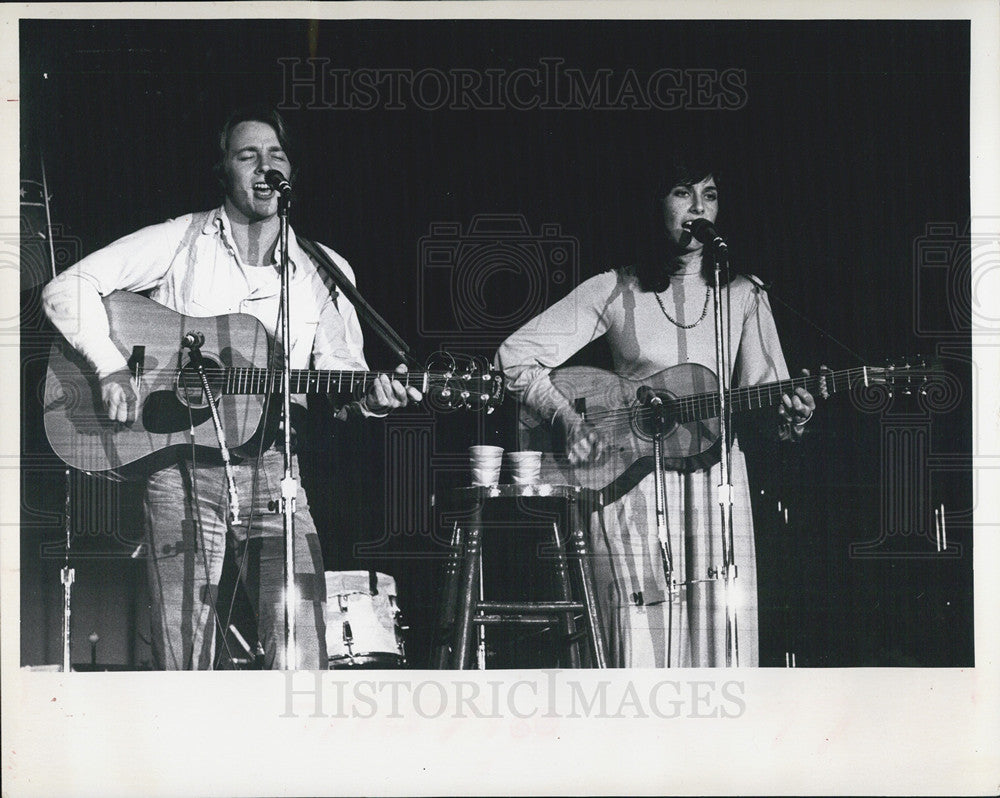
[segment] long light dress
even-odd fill
[[[666,505],[675,587],[670,604],[656,527],[654,477],[651,473],[627,494],[593,514],[591,524],[595,585],[610,664],[620,667],[714,667],[726,665],[726,619],[723,580],[712,576],[724,566],[721,510],[719,504],[720,464],[688,473],[666,472]],[[570,402],[551,383],[549,373],[593,340],[606,335],[617,374],[639,380],[679,363],[699,363],[716,372],[714,306],[710,296],[705,314],[707,286],[698,269],[676,274],[665,292],[642,291],[631,269],[607,271],[588,280],[513,334],[500,348],[495,359],[506,375],[509,389],[542,424]],[[722,294],[730,294],[734,388],[789,378],[766,292],[741,275]],[[738,665],[758,665],[756,565],[749,486],[744,456],[736,443],[732,451],[733,514]]]

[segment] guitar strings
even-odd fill
[[[763,385],[747,386],[732,390],[729,395],[732,402],[741,406],[746,402],[752,407],[756,397],[758,407],[775,404],[785,391],[798,387],[810,388],[814,392],[820,392],[826,384],[828,392],[834,392],[844,387],[837,384],[838,378],[848,376],[848,388],[851,382],[850,375],[861,375],[864,371],[863,366],[838,372],[825,372],[815,375],[801,376]],[[699,415],[696,411],[702,411],[702,415],[711,417],[718,414],[718,394],[706,392],[673,399],[672,403],[682,418]],[[630,421],[638,406],[629,406],[585,413],[589,422],[605,425],[610,428],[623,421]],[[768,402],[760,401],[766,391]],[[916,371],[907,371],[903,373],[916,376]]]
[[[362,372],[347,370],[327,370],[293,369],[292,374],[300,379],[325,379],[330,376],[339,376],[354,375],[357,380],[375,379],[382,374],[391,375],[396,373],[389,371],[374,371]],[[237,375],[244,378],[251,377],[259,381],[263,379],[270,380],[276,379],[281,375],[270,369],[259,367],[231,367],[215,368],[209,367],[204,370],[207,375],[218,376],[226,376]],[[469,378],[450,372],[429,370],[418,372],[406,372],[410,375],[426,375],[432,378],[446,380],[461,380]],[[169,376],[173,376],[185,373],[192,373],[187,369],[167,369],[159,369],[157,373]],[[407,376],[403,374],[394,376]],[[477,375],[471,375],[472,379]]]
[[[457,374],[453,371],[436,371],[408,372],[404,375],[398,375],[392,372],[337,370],[292,369],[293,391],[309,393],[313,388],[318,391],[340,391],[351,392],[358,388],[365,389],[382,374],[397,378],[404,376],[405,385],[419,387],[422,380],[426,377],[428,390],[435,392],[449,388],[458,392],[470,389],[476,393],[494,395],[496,382],[483,379],[484,374]],[[280,392],[279,377],[281,373],[265,367],[210,367],[205,369],[206,378],[223,394],[234,395],[275,392]],[[163,369],[159,372],[167,379],[182,383],[185,389],[189,388],[187,377],[194,375],[190,369]]]
[[[695,414],[699,410],[706,414],[718,413],[718,396],[713,393],[706,393],[677,398],[671,404],[684,415]],[[628,407],[617,408],[587,413],[587,418],[592,421],[615,418],[617,416],[626,416],[631,417],[637,406],[633,405]],[[740,404],[748,398],[753,405],[753,392],[746,389],[739,389],[730,395],[731,400],[736,404]],[[784,392],[778,392],[776,398],[769,397],[767,402],[762,402],[758,396],[757,406],[761,407],[775,403]]]

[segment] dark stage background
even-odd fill
[[[582,280],[607,268],[630,262],[660,169],[675,147],[694,143],[718,150],[724,162],[719,226],[729,238],[735,266],[767,281],[790,369],[881,364],[886,357],[920,353],[939,357],[947,373],[929,397],[835,397],[821,407],[803,446],[785,450],[759,436],[772,417],[745,423],[757,521],[762,665],[784,665],[789,652],[800,666],[969,666],[973,665],[971,431],[969,216],[969,25],[933,22],[155,21],[22,22],[22,183],[29,199],[45,157],[59,268],[139,227],[218,204],[222,196],[212,174],[215,132],[231,107],[260,99],[283,105],[297,144],[296,230],[333,246],[353,263],[361,291],[419,354],[443,348],[490,356],[503,337]],[[22,217],[22,660],[25,665],[59,662],[65,486],[71,491],[74,560],[77,570],[73,660],[90,661],[89,633],[99,633],[98,661],[137,668],[149,660],[135,509],[136,489],[64,471],[44,442],[39,399],[50,335],[37,311],[38,292],[49,267],[38,237],[40,206],[26,203]],[[465,446],[478,441],[515,445],[516,409],[510,401],[494,416],[400,412],[388,422],[335,425],[317,414],[301,460],[329,571],[371,567],[395,576],[407,622],[410,663],[425,666],[449,523],[429,500],[464,480]],[[397,80],[385,69],[474,75],[488,108],[438,107],[436,73],[420,78],[423,93],[390,96],[387,83],[345,99],[334,73],[310,79],[314,67]],[[596,86],[594,97],[561,95],[532,108],[517,108],[554,60]],[[472,257],[474,216],[505,215],[510,236]],[[529,75],[512,96],[484,97],[491,69],[508,80],[520,68]],[[671,69],[657,107],[644,107],[640,87],[660,70]],[[532,577],[525,557],[509,556],[501,578],[513,582]],[[934,508],[945,505],[949,549],[935,550]],[[391,368],[393,356],[366,330],[372,367]],[[579,360],[606,364],[606,353],[596,346]]]

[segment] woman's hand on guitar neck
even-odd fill
[[[553,417],[553,424],[559,427],[565,443],[565,453],[570,464],[574,466],[589,462],[598,462],[603,456],[606,450],[604,438],[597,429],[569,407],[558,410]]]
[[[100,379],[101,395],[109,420],[124,423],[131,423],[135,421],[140,403],[138,388],[130,373],[127,369],[120,369]]]
[[[796,440],[801,438],[805,426],[812,417],[816,407],[815,399],[806,388],[800,386],[791,394],[786,393],[782,397],[782,401],[778,408],[781,430],[780,434],[782,438]],[[820,381],[822,395],[826,398],[825,379]],[[810,373],[808,370],[803,369],[801,375],[808,377]]]

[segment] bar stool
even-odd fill
[[[579,668],[584,661],[588,667],[606,668],[606,654],[600,630],[590,567],[588,537],[581,524],[580,503],[596,508],[600,494],[577,486],[552,484],[503,484],[454,488],[446,494],[446,506],[464,514],[454,525],[439,618],[432,665],[440,669],[465,669],[470,667],[473,630],[491,626],[554,627],[560,642],[567,648],[570,668]],[[486,503],[500,499],[553,499],[566,501],[569,535],[560,534],[559,524],[553,521],[551,544],[557,598],[550,601],[492,601],[480,597],[482,557],[483,513]]]

